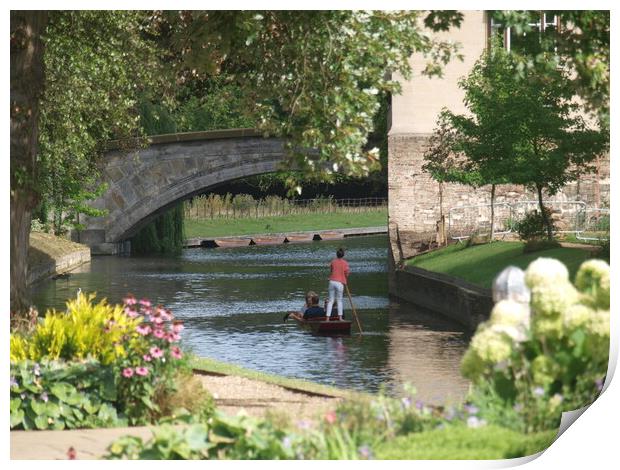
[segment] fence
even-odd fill
[[[222,195],[210,194],[206,196],[201,196],[185,202],[184,211],[185,219],[212,219],[225,218],[229,219],[244,218],[254,218],[300,214],[335,213],[357,213],[373,211],[382,211],[387,209],[387,198],[354,198],[337,199],[329,197],[308,199],[288,199],[275,196],[268,196],[262,199],[255,199],[252,195],[242,194],[234,196],[230,194]]]
[[[580,226],[582,230],[576,233],[576,239],[584,241],[608,241],[610,232],[610,210],[601,208],[589,208],[584,212],[582,221],[580,219]]]
[[[600,235],[609,232],[609,209],[587,208],[586,203],[582,201],[543,201],[543,205],[550,208],[552,220],[556,228],[556,233],[574,233],[579,240],[606,240]],[[490,233],[491,205],[487,204],[473,205],[452,207],[448,212],[448,232],[451,239],[459,241],[468,238],[475,233]],[[526,214],[539,208],[538,201],[528,201],[494,203],[495,209],[494,223],[496,235],[505,235],[514,231],[518,222],[524,218]]]

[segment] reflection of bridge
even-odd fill
[[[149,138],[150,146],[142,149],[127,151],[115,149],[105,154],[102,178],[108,185],[107,192],[92,204],[96,208],[108,210],[108,214],[103,217],[81,219],[86,228],[73,238],[90,246],[93,254],[115,252],[118,243],[132,236],[140,228],[159,214],[179,201],[200,193],[206,189],[237,179],[276,171],[284,156],[283,140],[273,138],[265,139],[253,129],[234,129],[230,130],[161,135]]]

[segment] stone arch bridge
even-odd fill
[[[180,201],[232,180],[276,171],[285,154],[282,139],[264,138],[254,129],[232,129],[228,130],[171,134],[149,137],[149,147],[127,151],[112,148],[105,154],[101,177],[108,185],[107,191],[91,204],[95,208],[108,210],[108,214],[103,217],[83,217],[80,221],[86,228],[73,234],[73,240],[90,246],[92,254],[114,254],[119,251],[121,242],[129,238],[148,222]]]

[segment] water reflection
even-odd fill
[[[460,327],[410,306],[389,302],[387,294],[387,237],[349,238],[343,241],[276,246],[258,246],[234,249],[191,249],[176,257],[97,257],[67,280],[49,281],[33,286],[33,297],[40,310],[48,308],[64,309],[65,299],[74,296],[78,288],[107,297],[110,302],[119,302],[128,292],[147,297],[172,309],[176,316],[185,320],[184,343],[197,354],[263,371],[361,390],[378,391],[382,386],[392,393],[398,393],[404,382],[413,382],[422,401],[440,402],[461,397],[467,389],[467,382],[462,379],[458,369],[468,338]],[[354,323],[352,336],[335,338],[313,336],[298,327],[294,322],[282,323],[284,312],[300,308],[305,290],[314,290],[325,298],[329,263],[339,245],[347,247],[347,258],[352,268],[351,289],[365,335],[358,337]]]

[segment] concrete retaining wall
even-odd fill
[[[29,266],[28,275],[28,283],[31,284],[48,278],[55,275],[68,272],[85,263],[89,262],[91,258],[90,249],[87,247],[62,256],[56,259],[52,259],[48,262],[39,264],[33,266]]]
[[[430,310],[434,311],[458,322],[474,331],[479,323],[488,319],[493,306],[492,295],[490,290],[467,283],[457,278],[443,274],[431,272],[423,269],[409,266],[403,269],[395,269],[390,276],[390,294],[398,298]]]

